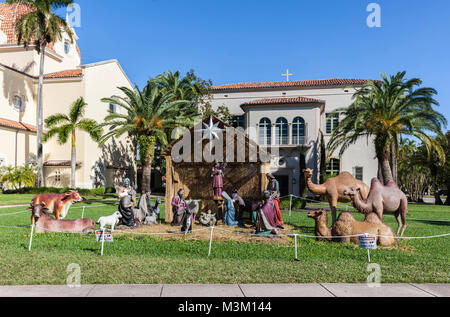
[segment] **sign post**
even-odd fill
[[[377,247],[377,239],[375,235],[370,235],[366,233],[365,235],[359,236],[359,248],[362,249],[367,249],[368,259],[369,263],[371,262],[370,257],[370,249],[376,249]]]
[[[291,224],[291,220],[292,208],[292,194],[288,195],[290,196],[290,200],[289,215],[289,224]]]
[[[96,234],[96,238],[97,242],[101,242],[102,243],[101,250],[101,256],[103,256],[104,244],[104,242],[113,242],[113,236],[112,232],[113,231],[102,229],[95,232]]]

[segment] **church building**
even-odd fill
[[[37,95],[40,61],[40,56],[31,44],[27,50],[22,44],[18,44],[14,25],[22,16],[31,11],[28,6],[21,4],[10,4],[0,3],[0,139],[2,143],[0,150],[0,166],[21,166],[34,161],[36,157],[36,123]],[[120,111],[112,106],[101,102],[102,98],[120,94],[118,87],[134,88],[117,59],[82,65],[81,53],[77,43],[78,38],[74,30],[74,40],[72,44],[67,34],[63,34],[62,40],[48,46],[44,53],[45,57],[43,96],[43,118],[58,113],[67,114],[72,103],[82,96],[87,104],[85,117],[101,122],[109,110]],[[125,138],[111,142],[101,149],[85,132],[79,131],[77,139],[77,169],[76,173],[77,187],[90,188],[101,186],[115,186],[121,177],[128,172],[129,161],[126,155],[132,155],[130,146]],[[70,142],[64,145],[57,144],[56,137],[43,145],[45,186],[62,187],[70,187],[70,167],[71,149]]]
[[[212,87],[212,104],[214,109],[223,106],[227,107],[234,116],[234,126],[243,128],[251,139],[272,153],[270,170],[280,182],[280,190],[282,195],[295,194],[300,195],[300,186],[303,175],[301,171],[303,166],[314,170],[313,182],[317,183],[319,179],[322,134],[326,146],[333,130],[342,118],[338,114],[331,114],[335,109],[350,106],[356,89],[364,84],[368,80],[358,79],[324,79],[322,80],[313,80],[270,82],[240,83],[216,86]],[[367,184],[377,175],[378,166],[374,146],[371,140],[361,139],[355,144],[348,148],[342,157],[338,157],[338,150],[326,166],[326,174],[332,175],[347,171]],[[271,148],[277,150],[271,152]]]

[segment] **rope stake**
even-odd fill
[[[209,251],[208,256],[209,258],[211,254],[212,244],[212,240],[213,236],[214,226],[211,227],[210,239],[209,246]]]
[[[31,252],[32,243],[33,235],[35,224],[33,223],[31,227],[31,231],[29,245],[29,252]]]

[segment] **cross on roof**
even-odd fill
[[[286,74],[283,74],[281,75],[286,77],[286,81],[288,82],[289,80],[289,76],[293,76],[295,74],[290,74],[288,69],[287,68]]]

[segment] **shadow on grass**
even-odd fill
[[[431,220],[424,219],[406,219],[409,221],[418,222],[432,225],[441,226],[450,226],[450,221]]]

